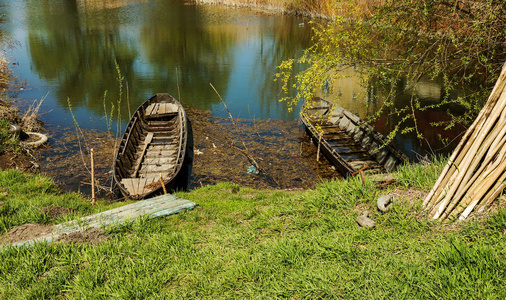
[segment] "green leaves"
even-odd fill
[[[276,76],[282,78],[285,88],[294,81],[298,96],[283,98],[293,107],[300,98],[308,98],[332,89],[342,70],[352,67],[361,80],[363,88],[368,91],[374,90],[373,96],[381,104],[368,120],[373,122],[383,115],[398,114],[403,111],[409,112],[409,119],[414,122],[414,127],[404,125],[405,118],[397,119],[395,127],[400,126],[404,128],[399,132],[408,133],[416,129],[418,138],[424,138],[418,131],[415,111],[427,109],[444,110],[449,106],[465,111],[450,115],[449,128],[459,124],[468,125],[473,121],[487,97],[488,91],[495,82],[506,56],[506,51],[502,44],[506,37],[506,13],[506,2],[486,0],[477,5],[472,5],[465,1],[404,1],[384,1],[371,16],[364,16],[351,21],[339,17],[330,23],[314,27],[314,44],[304,52],[303,56],[296,60],[285,61],[279,67],[279,72]],[[415,89],[423,78],[434,80],[442,80],[440,103],[421,103]],[[399,94],[410,91],[412,103],[403,103],[396,99]],[[296,64],[307,66],[302,71],[292,76],[291,72]],[[454,90],[459,90],[460,96],[454,97]],[[463,86],[467,92],[461,92]]]

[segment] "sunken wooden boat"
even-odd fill
[[[122,194],[126,197],[132,199],[144,199],[163,193],[162,181],[167,192],[187,189],[193,161],[193,141],[191,125],[182,106],[175,98],[168,94],[156,94],[141,105],[135,112],[125,130],[120,142],[114,163],[114,180]]]
[[[356,174],[361,170],[370,174],[390,172],[394,171],[398,166],[408,162],[408,157],[405,155],[391,143],[386,145],[384,137],[371,126],[366,123],[357,116],[349,111],[324,99],[317,97],[305,101],[301,111],[300,117],[313,141],[328,160],[333,165],[345,176],[352,174]]]

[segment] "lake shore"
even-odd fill
[[[298,1],[288,0],[281,1],[269,0],[194,0],[195,3],[203,5],[220,5],[237,8],[246,8],[260,10],[266,12],[274,13],[289,14],[313,18],[327,19],[329,20],[339,16],[347,18],[354,18],[361,14],[371,14],[375,5],[381,2],[381,0],[368,1],[362,0],[350,0],[342,2],[338,2],[334,0],[324,0],[317,2],[305,0]]]

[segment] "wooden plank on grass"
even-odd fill
[[[167,216],[189,210],[193,209],[197,204],[188,200],[180,198],[171,194],[167,194],[149,199],[140,201],[100,213],[78,219],[54,226],[53,231],[46,235],[33,239],[20,242],[10,245],[4,246],[0,249],[5,249],[11,247],[19,247],[28,246],[42,242],[51,242],[67,234],[75,232],[84,232],[90,229],[99,228],[105,228],[133,221],[138,218],[143,217],[150,219],[162,216]]]

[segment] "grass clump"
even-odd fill
[[[0,171],[0,235],[7,232],[14,227],[29,223],[46,224],[58,224],[78,217],[95,213],[101,210],[108,209],[114,205],[102,205],[95,208],[79,194],[75,193],[64,193],[60,189],[50,178],[40,174],[29,174],[14,170]],[[51,217],[44,208],[50,207],[57,207],[68,208],[68,214]]]
[[[136,220],[107,230],[108,239],[96,245],[87,243],[45,244],[27,248],[0,251],[0,297],[73,298],[146,298],[151,297],[177,299],[190,298],[208,299],[249,298],[364,298],[368,299],[389,298],[429,299],[440,298],[505,298],[506,292],[503,287],[506,279],[504,256],[506,247],[504,210],[494,213],[488,218],[450,226],[427,220],[420,208],[420,198],[409,199],[400,192],[391,211],[383,214],[375,210],[375,201],[379,195],[413,189],[421,183],[428,184],[432,166],[416,166],[419,170],[412,173],[402,169],[394,175],[398,178],[397,184],[382,190],[369,183],[364,185],[356,178],[322,183],[313,190],[304,192],[259,191],[227,183],[204,187],[177,195],[200,204],[195,210],[165,218]],[[78,195],[60,193],[51,182],[39,175],[26,175],[10,171],[0,173],[0,185],[16,196],[0,199],[8,206],[20,206],[13,214],[0,209],[0,216],[5,219],[17,214],[17,223],[31,222],[30,216],[18,212],[32,206],[39,207],[48,203],[71,206],[81,215],[94,213],[93,208]],[[378,225],[372,230],[357,227],[356,218],[366,208]],[[108,209],[107,205],[100,203],[97,210]]]
[[[7,150],[17,149],[17,139],[14,138],[9,132],[9,124],[8,120],[4,118],[0,118],[0,154]]]

